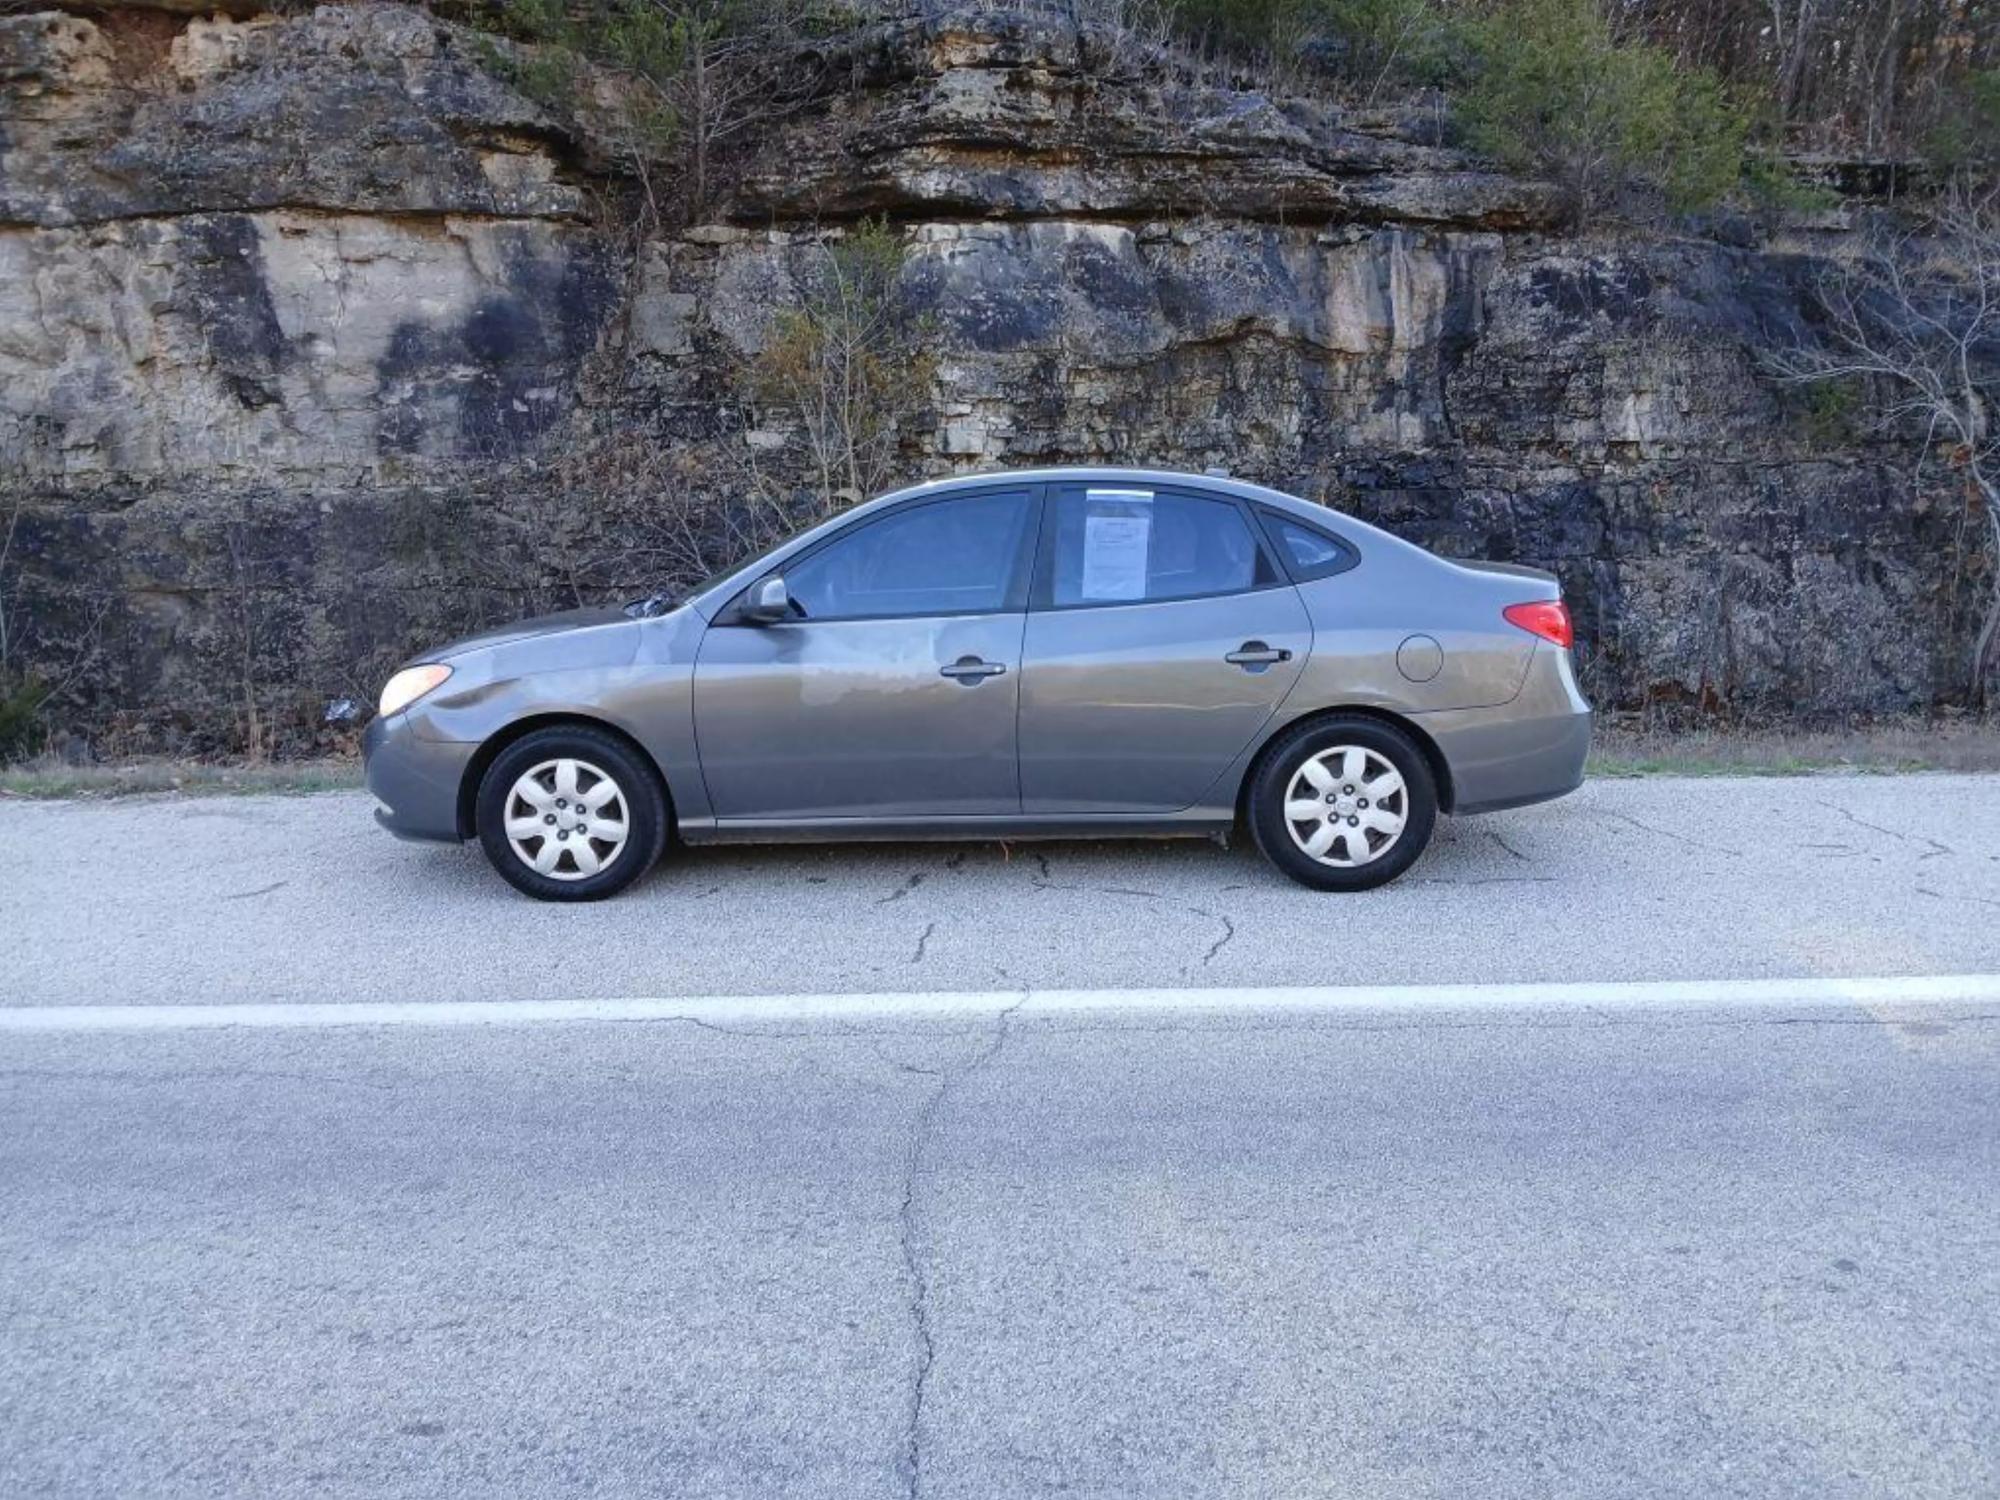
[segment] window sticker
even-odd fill
[[[1131,495],[1108,501],[1092,492],[1087,502],[1080,597],[1084,602],[1142,600],[1147,592],[1147,569],[1152,527],[1152,495]]]

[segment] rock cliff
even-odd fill
[[[328,698],[366,699],[402,655],[476,623],[555,603],[638,593],[717,548],[745,494],[809,482],[795,427],[744,377],[829,238],[865,216],[885,216],[905,241],[900,292],[925,320],[928,390],[897,432],[899,478],[985,465],[1093,461],[1224,467],[1358,513],[1441,550],[1553,566],[1578,610],[1587,682],[1605,704],[1814,716],[1918,708],[1959,692],[1981,570],[1955,493],[1911,484],[1916,448],[1844,434],[1763,375],[1759,351],[1802,337],[1813,257],[1839,251],[1839,213],[1817,230],[1566,234],[1548,192],[1436,144],[1430,124],[1181,81],[1086,29],[1014,13],[880,25],[800,51],[805,90],[750,138],[694,224],[634,233],[631,184],[584,129],[508,86],[483,41],[420,9],[374,2],[269,14],[244,0],[220,10],[135,7],[0,16],[0,536],[0,590],[13,660],[64,686],[50,712],[112,750],[308,744]]]

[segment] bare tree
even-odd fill
[[[1993,404],[2000,395],[2000,188],[1988,187],[1982,194],[1953,196],[1926,224],[1880,235],[1863,254],[1822,277],[1816,295],[1825,316],[1825,340],[1788,351],[1773,361],[1783,377],[1794,382],[1845,382],[1865,388],[1881,429],[1922,430],[1920,465],[1936,457],[1962,478],[1968,507],[1983,511],[1992,549],[1989,595],[1970,661],[1972,694],[1983,700],[1992,647],[2000,625],[2000,434],[1993,423]]]
[[[485,37],[480,44],[486,65],[542,106],[574,119],[632,175],[643,192],[644,228],[651,230],[672,215],[691,220],[705,212],[717,184],[719,160],[729,149],[802,109],[817,97],[824,65],[812,48],[797,45],[809,18],[802,0],[568,0],[497,0],[486,24],[506,40]],[[661,169],[669,171],[674,190],[663,203]]]
[[[7,568],[24,503],[17,499],[10,510],[4,532],[0,532],[0,678],[4,677],[10,665],[9,615],[11,602],[5,587]]]
[[[756,360],[751,376],[759,397],[794,417],[802,427],[823,498],[851,503],[883,489],[892,474],[904,419],[914,414],[927,399],[937,359],[929,346],[927,325],[906,300],[901,278],[905,250],[899,235],[885,223],[863,223],[821,247],[807,273],[802,304],[779,315],[771,340]]]
[[[13,549],[26,501],[15,499],[0,530],[0,761],[40,749],[47,739],[46,709],[75,698],[76,689],[91,681],[101,665],[101,631],[113,603],[110,595],[97,592],[78,601],[84,611],[74,618],[80,622],[58,642],[44,639],[33,642],[39,662],[24,660],[30,653],[11,625],[19,602],[19,569],[10,574]]]
[[[1769,22],[1768,38],[1776,63],[1775,102],[1780,122],[1789,120],[1796,110],[1822,7],[1819,0],[1764,0]]]
[[[777,53],[775,28],[769,23],[749,31],[729,31],[713,18],[690,23],[683,64],[668,93],[680,120],[688,165],[687,194],[691,215],[699,215],[707,209],[716,154],[754,124],[769,125],[778,115],[773,58]]]
[[[260,647],[256,571],[261,561],[247,556],[248,528],[244,522],[231,522],[225,531],[225,542],[231,565],[230,595],[236,608],[239,655],[239,684],[242,697],[242,726],[247,755],[252,764],[261,764],[268,758],[271,745],[269,726],[261,708],[261,686],[259,680]]]

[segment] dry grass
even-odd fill
[[[1838,729],[1800,730],[1705,729],[1670,733],[1603,725],[1595,735],[1589,770],[1595,776],[1695,775],[1768,776],[1839,773],[1886,774],[1923,771],[2000,772],[2000,721],[1910,721]]]
[[[253,764],[208,763],[171,760],[143,760],[111,765],[70,765],[48,758],[0,768],[0,799],[94,799],[149,794],[223,795],[298,794],[358,788],[362,783],[359,761],[331,759]]]

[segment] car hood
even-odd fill
[[[619,607],[601,606],[569,610],[526,619],[459,639],[426,654],[424,659],[437,660],[468,652],[537,637],[608,625],[634,623]]]

